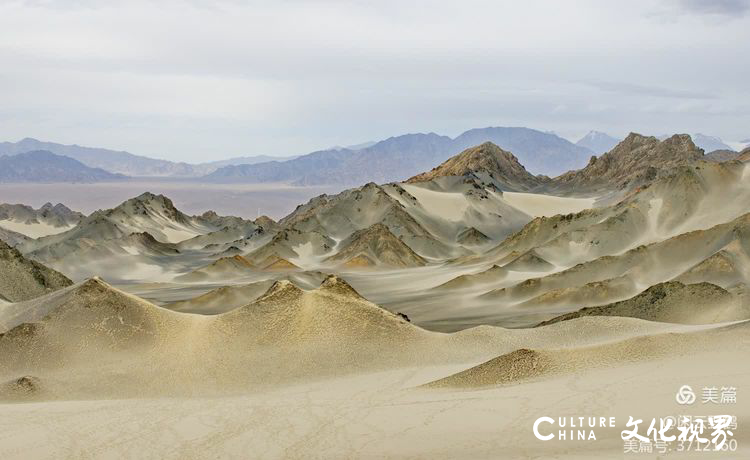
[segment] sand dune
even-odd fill
[[[734,296],[720,287],[707,283],[685,285],[679,282],[668,282],[654,285],[633,298],[603,306],[589,307],[545,321],[541,325],[567,320],[584,316],[618,316],[638,318],[646,320],[685,324],[696,324],[715,323],[747,319],[750,318],[750,299]]]
[[[567,214],[580,212],[594,207],[596,198],[581,198],[561,197],[549,195],[529,193],[507,192],[503,192],[503,199],[512,206],[533,217],[550,217],[560,214]]]
[[[187,313],[212,314],[220,314],[250,303],[265,293],[271,286],[274,282],[272,279],[258,282],[235,286],[224,286],[210,291],[195,298],[174,302],[164,305],[164,307],[175,311]]]
[[[451,280],[436,287],[435,289],[445,290],[458,289],[462,289],[495,282],[501,280],[507,276],[507,269],[494,264],[493,266],[485,270],[476,273],[461,275]]]
[[[708,354],[712,351],[717,352],[728,346],[735,347],[740,351],[746,352],[750,350],[750,322],[746,321],[739,324],[700,331],[677,334],[672,333],[651,335],[628,339],[623,341],[583,348],[550,350],[518,349],[456,374],[426,384],[424,388],[478,388],[495,385],[512,384],[564,374],[575,374],[579,376],[592,369],[616,366],[648,361],[670,359],[677,355],[695,353]]]
[[[19,233],[31,238],[37,238],[61,233],[72,228],[73,226],[56,227],[46,223],[33,223],[17,222],[9,220],[2,220],[0,223],[0,227],[13,232]]]
[[[626,276],[617,278],[593,282],[578,286],[556,289],[546,292],[521,303],[520,305],[526,308],[561,308],[566,309],[597,305],[601,305],[616,300],[625,299],[637,291],[637,287],[633,281]]]
[[[357,257],[355,265],[369,262],[373,265],[384,265],[394,267],[412,267],[425,265],[426,261],[389,231],[385,225],[379,223],[362,230],[357,231],[340,243],[340,248],[334,256],[329,257],[326,261],[342,263],[352,265],[352,261]]]
[[[244,257],[237,255],[230,257],[223,257],[206,266],[200,268],[189,273],[175,277],[175,281],[182,282],[203,282],[230,279],[243,277],[258,271],[257,267]]]
[[[306,291],[285,280],[277,281],[263,295],[248,304],[222,314],[208,316],[174,312],[122,292],[95,278],[28,302],[4,306],[0,313],[0,382],[32,375],[45,389],[43,398],[115,397],[171,394],[176,395],[244,392],[274,384],[290,384],[301,379],[321,378],[409,366],[468,362],[481,357],[505,353],[522,343],[535,347],[592,344],[670,328],[612,318],[570,324],[578,331],[593,328],[588,335],[571,335],[568,322],[534,330],[509,330],[498,328],[479,328],[454,334],[430,333],[367,301],[341,279],[330,275],[317,289]]]

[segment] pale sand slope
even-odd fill
[[[304,380],[415,366],[477,362],[524,347],[565,347],[587,345],[669,330],[689,330],[679,326],[613,318],[588,318],[544,328],[544,332],[481,327],[450,335],[425,331],[363,299],[343,281],[331,275],[316,290],[304,291],[288,281],[279,281],[255,302],[220,315],[204,316],[170,311],[118,290],[99,280],[91,280],[28,302],[4,305],[0,311],[0,399],[71,399],[193,395],[224,395],[242,393]],[[32,392],[18,392],[12,383],[28,375],[37,380]]]
[[[549,217],[560,214],[578,213],[586,209],[593,208],[596,198],[580,198],[560,197],[548,195],[528,193],[508,192],[507,191],[502,194],[504,200],[512,206],[533,217]]]
[[[669,334],[643,340],[661,350],[659,359],[636,361],[589,370],[579,369],[575,375],[565,373],[526,383],[476,389],[423,389],[418,386],[461,370],[463,365],[423,366],[311,381],[266,392],[219,398],[172,398],[28,403],[0,405],[0,457],[5,458],[133,458],[135,451],[139,459],[240,458],[449,458],[467,459],[514,458],[623,458],[620,435],[629,415],[649,421],[654,417],[683,414],[703,415],[724,412],[738,416],[738,427],[734,436],[741,449],[734,456],[700,452],[687,456],[671,453],[669,458],[742,458],[747,454],[748,430],[740,428],[750,423],[750,404],[708,408],[699,404],[689,407],[676,405],[674,394],[685,383],[694,387],[732,385],[741,389],[750,387],[750,371],[736,363],[743,362],[748,351],[747,322],[736,326],[695,333],[685,340],[684,334]],[[589,416],[616,416],[617,429],[596,429],[597,441],[541,442],[532,436],[532,422],[542,416]],[[686,355],[674,347],[687,341],[706,347],[700,352]],[[725,347],[727,340],[736,340],[738,346]],[[593,348],[594,356],[602,353],[602,345]],[[637,458],[655,458],[646,454]]]
[[[210,317],[171,312],[93,280],[50,294],[41,300],[3,306],[0,312],[4,332],[0,339],[0,397],[7,402],[0,407],[0,458],[130,458],[197,458],[226,457],[311,458],[412,457],[432,458],[565,457],[621,457],[619,434],[628,416],[647,417],[706,412],[706,408],[676,406],[673,395],[682,384],[749,387],[750,371],[742,363],[750,350],[749,324],[686,326],[615,317],[580,318],[534,329],[510,330],[485,326],[452,334],[426,332],[371,304],[336,277],[328,277],[319,288],[304,292],[288,282],[277,283],[256,302],[224,314]],[[424,389],[424,384],[454,375],[524,347],[546,357],[555,370],[507,380],[507,368],[494,368],[494,379],[510,384],[477,390],[475,381],[459,389]],[[531,425],[538,416],[590,415],[618,417],[618,430],[598,431],[598,443],[542,443],[531,436]],[[750,421],[750,406],[738,405],[725,409],[738,416],[740,427]],[[740,446],[749,441],[745,430],[737,431]]]
[[[45,222],[30,223],[22,222],[18,222],[10,220],[0,220],[0,227],[15,232],[20,233],[31,238],[37,238],[61,233],[72,228],[74,226],[63,226],[57,227]]]

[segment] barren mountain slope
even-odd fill
[[[504,150],[489,141],[478,146],[470,148],[451,158],[430,171],[414,176],[405,182],[410,183],[417,183],[430,181],[440,177],[474,175],[478,173],[486,173],[500,184],[500,188],[504,190],[525,191],[533,189],[548,181],[547,178],[535,176],[529,173],[513,154]]]
[[[614,188],[621,189],[647,183],[657,177],[659,172],[675,166],[690,164],[703,158],[703,151],[695,146],[689,135],[675,135],[663,141],[656,138],[632,133],[614,148],[600,157],[592,157],[588,165],[583,169],[566,173],[554,179],[554,186],[579,190],[594,190],[604,188]]]
[[[383,265],[393,267],[412,267],[425,265],[426,261],[400,240],[383,224],[377,223],[365,229],[356,231],[340,243],[340,248],[335,255],[325,260],[332,262],[344,264],[348,267],[353,268],[360,266]]]
[[[34,261],[27,259],[17,250],[0,241],[0,296],[9,301],[16,302],[27,300],[40,296],[52,291],[71,285],[72,283],[69,279],[60,273]]]
[[[54,205],[47,203],[37,210],[27,205],[15,204],[0,204],[0,228],[20,233],[32,238],[36,238],[62,232],[78,224],[85,216],[78,212],[73,211],[61,204]]]
[[[679,282],[658,283],[633,298],[602,306],[589,307],[545,321],[539,326],[586,316],[617,316],[637,318],[653,321],[687,324],[697,324],[716,323],[748,319],[750,315],[750,302],[746,299],[734,296],[720,287],[707,283],[692,284],[686,285]]]

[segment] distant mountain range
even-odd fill
[[[207,170],[213,168],[214,170],[225,166],[248,164],[254,164],[275,161],[286,161],[300,157],[297,155],[285,157],[280,156],[260,155],[256,156],[245,156],[210,162],[193,165],[194,171],[197,172],[205,169]]]
[[[467,148],[490,142],[511,153],[533,174],[553,177],[584,167],[592,156],[610,152],[619,140],[603,132],[592,131],[574,144],[552,133],[521,127],[491,127],[469,130],[454,138],[433,133],[408,134],[346,147],[335,147],[295,157],[277,157],[265,155],[239,157],[200,164],[178,163],[135,155],[128,152],[44,142],[29,138],[15,143],[0,143],[0,162],[15,154],[43,150],[70,158],[89,168],[98,169],[97,173],[89,172],[53,174],[54,168],[42,168],[43,176],[38,175],[35,169],[25,168],[23,174],[14,178],[9,177],[10,172],[0,173],[0,181],[56,182],[112,180],[112,176],[101,175],[101,171],[133,177],[179,177],[223,183],[261,183],[282,182],[297,185],[325,185],[350,186],[368,182],[384,183],[406,179],[435,167]],[[716,137],[696,134],[692,136],[695,144],[707,153],[719,150],[728,152],[737,151]],[[727,157],[716,154],[713,158],[718,160]],[[669,136],[660,136],[662,141]]]
[[[0,156],[43,150],[75,159],[87,166],[94,168],[100,168],[109,172],[133,177],[150,176],[199,177],[210,173],[221,167],[234,164],[248,164],[278,160],[282,161],[293,157],[278,157],[265,155],[240,157],[199,164],[191,164],[150,158],[133,154],[129,152],[79,146],[40,141],[32,138],[26,138],[18,142],[0,142]]]
[[[196,217],[180,212],[168,198],[146,192],[111,209],[97,211],[85,217],[62,206],[45,205],[39,210],[17,205],[0,206],[0,236],[27,256],[78,279],[104,271],[112,278],[126,280],[138,273],[137,268],[151,267],[153,277],[188,276],[193,279],[225,279],[228,275],[226,268],[240,264],[250,271],[288,269],[322,264],[328,267],[360,268],[370,266],[413,267],[456,258],[471,258],[497,244],[548,212],[538,207],[535,197],[514,192],[554,193],[561,217],[537,222],[550,232],[570,238],[577,244],[591,244],[590,250],[599,250],[595,238],[580,234],[592,226],[638,228],[656,225],[649,210],[659,202],[683,217],[682,207],[690,207],[701,193],[701,175],[718,184],[721,176],[740,182],[742,167],[736,161],[724,164],[704,162],[705,156],[688,135],[676,135],[664,140],[632,133],[608,153],[591,159],[586,167],[554,178],[529,173],[514,154],[488,142],[464,150],[431,170],[416,175],[406,182],[378,185],[373,182],[332,195],[320,195],[301,205],[277,223],[267,218],[249,220],[208,212]],[[546,259],[522,244],[501,255],[509,269],[530,272],[549,269]],[[606,212],[567,214],[585,209],[590,197],[597,196]],[[691,195],[685,203],[662,193],[675,188],[668,177],[679,177],[679,197]],[[564,231],[570,218],[580,221],[577,230],[569,235]],[[615,203],[638,196],[638,209]],[[633,245],[649,234],[630,236]],[[559,247],[570,248],[569,241]],[[573,196],[585,194],[584,200]]]
[[[620,141],[620,139],[615,138],[605,133],[597,131],[591,131],[575,143],[577,145],[586,148],[598,155],[600,155],[609,151],[617,145]]]
[[[707,153],[712,152],[718,150],[734,150],[734,149],[722,141],[719,137],[711,136],[704,135],[704,134],[697,133],[691,136],[694,142],[699,148],[701,148]]]
[[[315,152],[289,161],[229,166],[222,168],[206,176],[206,180],[221,182],[246,182],[253,183],[287,181],[300,185],[338,184],[351,185],[367,182],[388,182],[402,180],[434,167],[461,151],[486,142],[491,142],[512,153],[531,171],[537,174],[555,175],[584,166],[592,154],[591,150],[576,145],[553,134],[527,128],[511,127],[491,127],[467,131],[455,138],[434,134],[409,134],[387,139],[360,150],[344,149],[332,149]]]
[[[26,138],[16,143],[6,142],[0,143],[0,155],[11,155],[38,150],[43,150],[74,159],[92,168],[100,168],[109,172],[131,176],[187,176],[196,175],[193,166],[186,163],[176,163],[135,155],[128,152],[61,144],[49,142],[44,142],[31,138]]]
[[[74,159],[42,150],[38,150],[10,156],[0,156],[0,182],[92,182],[125,179],[122,174],[114,174],[99,168],[92,168]]]

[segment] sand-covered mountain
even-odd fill
[[[498,240],[515,231],[531,219],[529,215],[506,202],[492,181],[484,182],[478,178],[451,177],[444,181],[430,181],[418,184],[389,184],[381,186],[373,183],[332,196],[322,195],[311,200],[280,221],[284,227],[307,233],[325,235],[336,241],[345,240],[356,232],[369,228],[376,224],[382,224],[397,238],[422,258],[442,260],[472,253],[476,245],[474,240],[461,243],[460,238],[469,228],[473,228],[492,240]],[[340,245],[330,244],[326,259],[344,247]]]
[[[624,188],[648,183],[657,177],[660,173],[676,166],[690,164],[703,158],[704,152],[695,145],[689,135],[675,135],[662,141],[654,137],[648,137],[632,133],[613,149],[600,157],[592,157],[587,166],[580,170],[568,172],[555,179],[555,186],[579,190],[590,190],[600,188]]]
[[[675,279],[680,279],[682,274],[692,272],[691,281],[699,284],[716,278],[722,274],[703,269],[702,276],[696,276],[694,268],[717,253],[734,246],[743,248],[736,279],[747,284],[747,249],[750,245],[750,214],[746,214],[729,222],[717,225],[708,229],[691,231],[651,244],[639,246],[622,253],[598,257],[562,270],[550,271],[538,277],[532,277],[489,292],[484,297],[489,301],[521,305],[525,308],[536,308],[538,312],[566,309],[571,307],[592,306],[623,300],[638,294],[643,288]],[[679,322],[688,321],[683,317]]]
[[[113,209],[96,211],[69,230],[23,243],[18,247],[21,251],[33,258],[63,271],[78,279],[102,273],[119,278],[123,276],[145,276],[149,273],[156,278],[168,277],[173,270],[180,271],[188,267],[210,262],[207,258],[232,248],[250,250],[256,241],[260,244],[273,236],[254,223],[237,217],[225,217],[210,213],[199,216],[190,216],[178,210],[168,197],[146,193],[122,203]]]
[[[254,263],[273,254],[307,268],[328,262],[346,262],[350,266],[381,265],[376,254],[368,250],[361,254],[362,247],[357,246],[356,254],[349,254],[351,238],[373,235],[376,230],[388,230],[384,237],[392,235],[422,259],[426,261],[442,261],[479,252],[513,233],[548,208],[556,208],[556,212],[572,209],[579,210],[590,206],[593,200],[555,197],[548,199],[541,196],[509,192],[545,187],[550,178],[530,174],[514,155],[491,143],[485,143],[476,147],[467,149],[436,168],[404,182],[379,185],[372,183],[334,195],[321,195],[298,207],[290,214],[279,221],[280,227],[297,232],[293,241],[283,237],[281,231],[267,247],[262,247],[250,256]],[[412,266],[415,260],[403,260],[394,266]],[[333,244],[319,240],[322,235],[338,243]],[[313,246],[305,245],[308,238]],[[337,256],[346,247],[346,253]]]
[[[255,265],[262,268],[295,268],[299,265],[317,264],[320,259],[330,252],[336,244],[335,240],[324,232],[316,230],[301,230],[292,226],[286,226],[279,231],[266,243],[247,254],[247,258]]]
[[[119,290],[98,279],[91,279],[35,300],[6,306],[0,312],[0,378],[4,381],[28,374],[38,380],[37,397],[55,398],[61,395],[103,395],[120,397],[167,392],[175,394],[211,393],[271,385],[313,375],[334,375],[353,372],[344,365],[352,360],[369,369],[376,369],[404,360],[395,353],[383,353],[382,344],[399,343],[413,347],[413,354],[419,350],[415,345],[434,336],[363,298],[339,277],[328,277],[314,290],[303,290],[288,281],[277,281],[261,296],[251,303],[223,314],[209,316],[184,314],[165,309]],[[55,379],[62,363],[70,372],[70,378]],[[139,362],[123,372],[122,361],[126,356]],[[3,391],[1,397],[5,399],[10,396]]]
[[[442,177],[476,175],[483,173],[487,174],[506,190],[525,191],[536,188],[547,180],[536,176],[529,173],[513,154],[504,150],[489,141],[480,145],[468,149],[453,157],[429,171],[415,176],[405,182],[410,183],[417,183],[430,181]]]
[[[609,151],[617,145],[621,140],[599,131],[591,131],[576,142],[576,145],[586,148],[595,154],[600,155]]]
[[[521,164],[532,173],[546,175],[551,177],[556,176],[566,171],[583,167],[590,156],[592,152],[586,148],[576,145],[552,133],[521,127],[489,127],[466,131],[454,139],[452,155],[473,146],[479,145],[486,142],[491,142],[504,150],[511,152],[516,156]]]
[[[737,158],[737,160],[741,161],[746,162],[750,161],[750,147],[747,148],[741,151]]]
[[[177,209],[169,198],[162,195],[156,195],[147,192],[139,196],[128,200],[112,209],[96,211],[81,221],[75,228],[63,233],[42,238],[32,246],[34,250],[49,246],[67,240],[81,238],[87,238],[95,241],[126,236],[133,233],[147,232],[163,243],[177,243],[216,230],[215,226],[198,218],[186,215]]]
[[[750,304],[735,296],[718,286],[705,282],[687,285],[674,281],[656,284],[633,298],[603,306],[589,307],[553,318],[540,324],[545,325],[586,316],[616,316],[637,318],[654,321],[689,324],[699,324],[716,323],[746,319],[750,316]]]
[[[394,267],[413,267],[425,265],[426,261],[398,238],[382,223],[377,223],[365,229],[356,231],[340,243],[340,248],[335,255],[327,259],[326,261],[340,263],[349,267],[365,267],[379,265]]]
[[[357,185],[368,182],[382,183],[403,180],[433,168],[457,153],[485,142],[491,142],[516,155],[521,163],[536,173],[554,175],[583,166],[591,154],[589,150],[575,145],[555,135],[526,128],[514,128],[494,127],[467,131],[454,139],[432,133],[426,134],[409,134],[390,138],[358,150],[344,149],[333,149],[316,152],[283,162],[272,162],[250,165],[226,166],[207,176],[207,180],[223,182],[290,182],[301,185],[335,184],[340,185]]]
[[[617,202],[567,214],[535,218],[520,230],[484,253],[455,260],[467,269],[451,278],[436,280],[434,287],[444,285],[452,288],[439,290],[449,301],[474,306],[475,314],[484,321],[513,315],[527,318],[519,325],[528,325],[535,315],[538,322],[571,310],[602,305],[627,299],[655,284],[674,280],[687,284],[708,282],[734,292],[741,292],[750,280],[746,215],[750,210],[750,186],[747,167],[739,162],[716,163],[698,162],[661,171],[660,176],[647,186],[630,191]],[[409,299],[409,304],[397,306],[408,314],[419,304],[419,299]],[[528,261],[537,261],[533,265],[512,263],[525,256]]]
[[[17,250],[0,240],[0,298],[13,302],[19,302],[41,296],[55,290],[71,285],[72,283],[69,279],[60,273],[32,260],[28,260]]]
[[[183,249],[203,249],[216,254],[221,254],[225,251],[230,250],[247,251],[269,240],[279,229],[277,223],[266,216],[262,216],[253,221],[234,216],[220,216],[213,211],[208,211],[195,218],[196,222],[217,229],[207,233],[198,235],[192,238],[181,241],[178,246]]]
[[[42,150],[36,150],[9,156],[0,156],[0,182],[40,182],[44,183],[67,182],[92,182],[118,180],[124,179],[123,175],[111,173],[99,168],[92,168],[74,159]]]
[[[62,232],[78,224],[85,216],[81,213],[71,210],[61,203],[54,205],[47,203],[38,209],[34,209],[30,206],[19,204],[4,204],[0,205],[0,227],[10,231],[17,232],[29,237],[34,238]]]
[[[202,282],[214,280],[224,280],[242,277],[257,271],[257,267],[252,264],[249,260],[239,255],[228,257],[223,257],[205,266],[184,275],[177,277],[176,280],[183,282]]]

